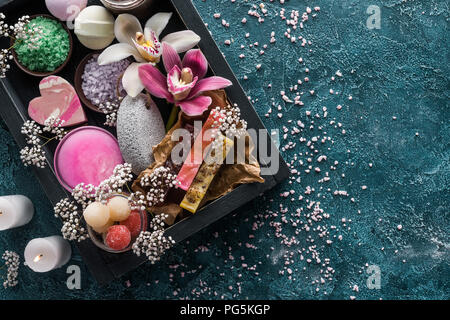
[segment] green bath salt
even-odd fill
[[[31,28],[39,28],[42,30],[42,34],[39,40],[30,48],[29,43],[25,40],[17,40],[14,46],[19,62],[29,70],[37,72],[52,72],[62,65],[65,61],[69,53],[70,47],[69,35],[60,23],[54,20],[44,17],[38,17],[31,20],[27,26]]]

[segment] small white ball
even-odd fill
[[[111,220],[116,221],[124,221],[130,216],[131,210],[128,199],[120,196],[116,196],[109,200],[107,206],[109,208],[110,216]]]
[[[110,213],[109,208],[105,205],[99,202],[94,202],[89,205],[85,210],[83,214],[85,220],[87,224],[94,228],[98,228],[102,227],[106,225],[110,219]]]
[[[114,30],[114,18],[108,10],[101,6],[97,6],[89,6],[82,10],[75,20],[75,33],[82,44],[88,48],[94,50],[98,50],[103,49],[112,43],[115,37]]]

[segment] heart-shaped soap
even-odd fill
[[[63,78],[58,76],[50,76],[41,80],[39,87],[41,96],[30,101],[28,111],[30,117],[39,124],[44,125],[45,121],[52,116],[64,121],[62,125],[64,127],[68,127],[73,126],[87,122],[87,119],[79,98],[73,86]]]

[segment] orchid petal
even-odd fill
[[[137,32],[143,32],[141,25],[138,19],[134,16],[130,14],[120,14],[117,18],[115,22],[114,28],[114,32],[117,39],[120,43],[127,43],[133,45],[133,41],[135,38]]]
[[[146,63],[132,63],[126,70],[122,78],[122,84],[124,88],[128,95],[134,98],[135,97],[143,91],[144,87],[144,86],[141,81],[139,75],[139,67],[148,64]]]
[[[186,100],[178,102],[177,103],[185,114],[189,116],[195,116],[203,114],[208,108],[211,104],[213,100],[209,97],[205,96],[200,96],[190,100]]]
[[[184,57],[182,63],[183,67],[187,67],[191,69],[194,75],[198,77],[199,79],[203,79],[206,74],[208,70],[208,62],[206,58],[202,52],[198,49],[192,49],[187,52]]]
[[[215,77],[211,77],[200,80],[195,87],[191,92],[188,98],[191,98],[196,96],[206,91],[222,89],[224,88],[232,85],[232,82],[227,79],[221,77],[213,76]]]
[[[150,94],[156,97],[165,99],[170,102],[173,102],[173,97],[169,92],[167,88],[167,78],[155,67],[151,65],[147,64],[139,67],[139,76],[143,84]]]
[[[98,58],[98,65],[104,65],[119,61],[128,57],[132,56],[139,62],[146,62],[141,56],[135,47],[130,45],[126,43],[120,43],[109,46],[101,53]]]
[[[144,30],[144,37],[146,41],[152,41],[155,36],[156,36],[158,41],[159,41],[158,36],[155,31],[154,31],[151,29],[147,27],[145,27]]]
[[[161,42],[166,42],[174,48],[178,53],[185,52],[190,49],[197,45],[201,39],[197,34],[190,30],[186,30],[182,31],[176,32],[169,34],[163,38]]]
[[[180,68],[182,67],[182,65],[180,57],[176,50],[167,43],[162,43],[163,49],[163,55],[162,53],[163,58],[163,62],[167,73],[168,73],[176,66]]]
[[[150,29],[154,31],[158,37],[166,27],[173,13],[169,13],[161,12],[154,15],[146,22],[145,27]]]

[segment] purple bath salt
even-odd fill
[[[112,102],[117,101],[119,97],[117,95],[119,85],[119,92],[122,97],[126,95],[119,77],[121,77],[130,64],[130,60],[126,59],[106,65],[100,66],[97,62],[98,55],[94,55],[87,63],[82,77],[82,89],[87,99],[91,101],[94,105],[98,106],[102,103],[107,102]]]

